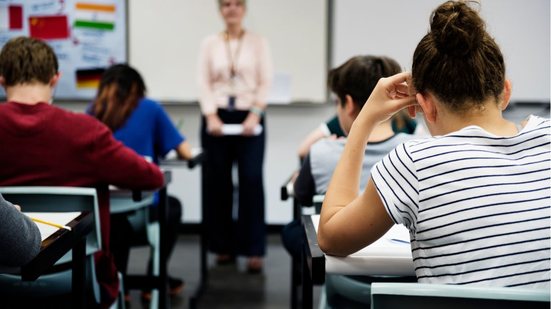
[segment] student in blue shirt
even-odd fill
[[[142,77],[135,69],[126,64],[116,64],[107,69],[102,76],[96,98],[88,112],[107,125],[114,133],[115,138],[141,155],[149,158],[156,163],[170,151],[175,150],[181,159],[192,159],[191,146],[174,125],[160,104],[155,101],[145,97],[146,87]],[[126,274],[130,244],[128,233],[131,229],[130,224],[124,215],[124,218],[117,218],[118,224],[112,224],[111,241],[112,251],[115,257],[118,270],[122,273]],[[166,257],[170,256],[176,242],[178,229],[181,219],[182,210],[181,203],[175,197],[169,196],[168,213],[168,236]],[[183,281],[169,276],[170,295],[178,294],[183,289]],[[151,207],[150,218],[157,220],[157,207]],[[148,299],[151,295],[144,291],[143,298]]]

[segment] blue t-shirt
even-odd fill
[[[148,98],[142,98],[123,126],[113,133],[115,138],[131,149],[135,150],[138,154],[152,158],[153,162],[158,164],[159,158],[163,158],[169,151],[178,147],[185,139],[174,125],[160,104]]]

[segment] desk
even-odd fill
[[[411,247],[409,243],[409,232],[403,225],[395,225],[384,235],[379,240],[355,253],[345,257],[338,257],[325,255],[319,248],[317,240],[317,232],[319,220],[319,215],[308,215],[302,217],[302,221],[305,231],[307,239],[307,244],[304,249],[303,258],[303,303],[305,308],[312,308],[312,289],[314,284],[323,284],[326,273],[349,275],[386,275],[415,276]]]
[[[93,229],[93,214],[87,210],[66,225],[71,227],[71,231],[64,229],[60,229],[42,241],[41,248],[37,256],[27,264],[18,268],[1,268],[0,272],[12,274],[20,274],[23,281],[34,281],[49,269],[65,254],[72,249],[72,302],[74,308],[85,308],[85,283],[86,237]]]

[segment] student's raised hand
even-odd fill
[[[399,111],[407,107],[416,105],[415,92],[411,83],[411,73],[407,72],[403,72],[392,76],[380,79],[361,111],[358,118],[365,119],[374,123],[379,123],[387,120]]]

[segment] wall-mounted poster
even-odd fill
[[[127,61],[126,26],[126,1],[121,0],[0,0],[0,47],[10,39],[17,36],[29,36],[44,40],[54,49],[59,61],[60,71],[62,75],[55,93],[55,99],[70,100],[88,100],[94,97],[102,71],[109,65]]]

